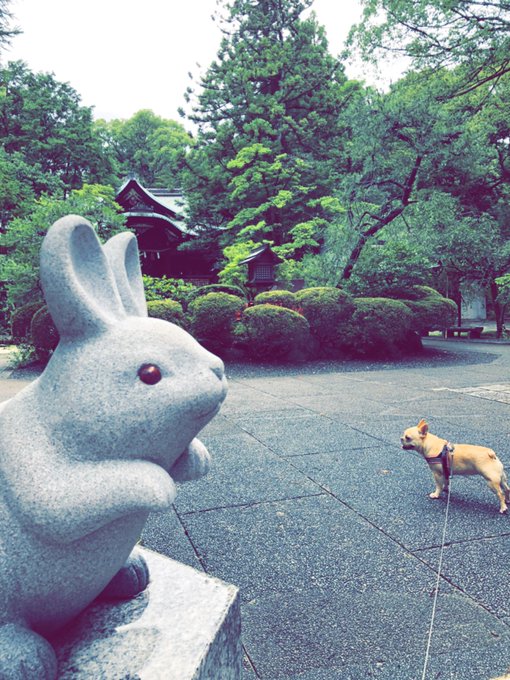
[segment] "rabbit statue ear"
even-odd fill
[[[126,316],[109,263],[94,229],[86,219],[75,215],[68,215],[54,223],[44,238],[41,250],[40,279],[49,310],[62,339],[88,336],[104,330],[120,319]]]
[[[136,236],[130,232],[122,232],[111,238],[103,247],[111,266],[125,311],[128,315],[141,316],[147,316],[147,307],[140,264],[139,254]]]

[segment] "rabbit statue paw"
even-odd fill
[[[178,482],[183,482],[197,479],[207,474],[210,466],[210,455],[208,451],[201,441],[195,438],[177,460],[172,467],[170,471],[171,477]]]
[[[149,582],[149,570],[143,555],[135,548],[131,553],[123,567],[116,574],[99,596],[103,599],[125,599],[134,597],[144,590],[147,586]]]
[[[57,673],[57,662],[55,653],[49,642],[39,635],[25,627],[15,624],[6,624],[0,627],[0,678],[8,680],[55,680]]]
[[[147,566],[135,547],[149,513],[170,509],[176,493],[175,483],[197,478],[207,472],[210,454],[196,436],[218,411],[227,391],[223,364],[182,329],[166,321],[148,317],[135,235],[127,232],[116,235],[102,247],[91,225],[81,217],[69,216],[56,222],[46,234],[41,251],[41,282],[48,306],[61,338],[42,376],[0,407],[0,678],[55,678],[56,671],[55,654],[46,639],[80,613],[95,597],[124,598],[137,595],[149,582]]]

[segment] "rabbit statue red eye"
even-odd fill
[[[162,376],[161,371],[157,365],[153,364],[143,364],[138,370],[138,375],[141,381],[149,385],[153,385],[157,383],[161,380]]]

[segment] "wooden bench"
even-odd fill
[[[470,327],[464,326],[455,326],[447,329],[446,334],[446,338],[452,338],[456,335],[461,338],[461,334],[467,334],[470,339],[479,339],[484,329],[484,326],[474,326]]]

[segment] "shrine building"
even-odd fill
[[[126,216],[126,226],[134,231],[137,237],[141,260],[142,273],[154,277],[163,277],[184,279],[199,286],[209,284],[215,279],[212,264],[195,252],[178,251],[178,246],[192,238],[192,234],[187,232],[182,212],[184,206],[181,191],[158,188],[146,188],[135,178],[131,177],[121,187],[115,199]]]

